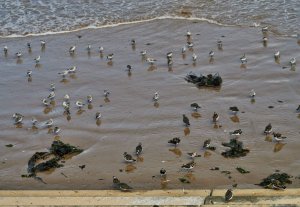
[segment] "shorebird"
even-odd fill
[[[209,52],[209,57],[212,58],[214,57],[214,52],[212,51]]]
[[[50,86],[50,91],[55,91],[55,83],[51,83]]]
[[[186,170],[192,170],[194,167],[196,163],[193,161],[190,162],[181,166],[181,169]]]
[[[55,92],[53,91],[51,91],[47,98],[51,100],[53,100],[55,97]]]
[[[47,107],[47,106],[51,105],[50,104],[46,98],[45,97],[42,101],[43,105]]]
[[[113,178],[113,183],[115,188],[119,190],[124,191],[124,192],[132,190],[132,186],[131,188],[128,184],[124,183],[121,183],[118,178],[117,179],[114,175]]]
[[[80,101],[76,101],[75,104],[78,108],[80,111],[81,109],[85,104]]]
[[[184,113],[183,116],[183,122],[187,128],[188,127],[190,126],[190,123],[188,118]]]
[[[246,64],[247,63],[247,59],[245,53],[240,59],[240,60],[242,64]]]
[[[47,43],[43,40],[40,40],[40,42],[41,48],[45,48],[46,44]]]
[[[65,94],[64,99],[66,102],[69,102],[70,98],[71,97],[67,94]]]
[[[176,145],[175,146],[175,147],[179,144],[181,140],[180,139],[179,137],[175,137],[171,139],[168,141],[168,143]]]
[[[205,140],[203,145],[203,149],[206,149],[210,148],[211,140],[212,139],[209,139]]]
[[[61,130],[59,127],[55,126],[53,130],[53,132],[55,135],[59,134],[59,133]]]
[[[189,39],[190,38],[192,34],[191,33],[189,30],[187,30],[186,35]]]
[[[192,46],[194,46],[192,42],[187,42],[187,47],[190,49],[194,47]]]
[[[265,128],[264,133],[265,134],[270,134],[272,131],[272,126],[270,122]]]
[[[29,41],[27,44],[27,47],[30,51],[31,47],[31,43]]]
[[[130,65],[125,66],[127,67],[126,71],[131,72],[132,68],[132,66]]]
[[[69,72],[68,70],[64,70],[64,71],[58,73],[64,80],[66,76],[67,76]]]
[[[14,119],[18,117],[25,117],[21,114],[19,113],[15,113],[12,115],[12,119],[13,117]]]
[[[136,45],[136,43],[135,39],[132,39],[131,41],[131,45],[134,46]]]
[[[21,124],[23,120],[23,116],[17,116],[14,118],[15,124]]]
[[[232,131],[234,132],[230,132],[230,135],[235,136],[240,136],[242,134],[242,130],[240,129],[236,130]]]
[[[221,40],[219,40],[218,39],[217,44],[219,50],[222,49],[222,44],[223,44]]]
[[[34,116],[31,121],[33,127],[37,125],[38,122],[36,118]]]
[[[108,97],[110,94],[111,93],[107,90],[104,90],[104,97],[108,98]]]
[[[99,53],[101,53],[102,54],[104,50],[105,49],[101,46],[100,48],[99,46]]]
[[[26,76],[30,78],[32,74],[32,70],[28,70],[26,74]]]
[[[165,177],[167,174],[165,169],[163,168],[161,168],[160,173],[161,177]]]
[[[154,65],[157,60],[152,58],[147,58],[147,62],[151,65]]]
[[[193,109],[193,110],[197,112],[199,108],[201,108],[197,103],[193,103],[190,105]]]
[[[51,119],[47,120],[44,124],[45,125],[48,127],[51,127],[52,126],[54,122],[53,119]]]
[[[296,58],[292,58],[289,62],[291,66],[292,66],[296,65]]]
[[[92,103],[92,99],[93,101],[92,95],[88,95],[87,97],[87,101],[90,105]]]
[[[112,53],[107,55],[107,59],[108,61],[112,61],[113,59],[114,54]]]
[[[195,62],[196,62],[197,58],[197,56],[194,52],[192,56],[192,61]]]
[[[73,47],[72,45],[69,49],[69,53],[74,54],[76,49],[76,48],[75,44]]]
[[[174,63],[173,62],[172,58],[168,59],[167,60],[167,65],[170,66]]]
[[[144,50],[140,52],[141,56],[144,57],[147,55],[147,51],[145,50]]]
[[[153,99],[153,101],[157,102],[159,99],[159,94],[157,90],[154,94]]]
[[[256,91],[255,93],[254,89],[252,89],[249,94],[251,98],[254,98],[256,95]]]
[[[185,47],[187,46],[183,46],[181,50],[181,53],[184,54],[185,53],[187,48]]]
[[[300,104],[296,110],[298,112],[300,112]]]
[[[237,114],[239,111],[238,107],[234,106],[230,107],[229,108],[229,109],[232,113]]]
[[[268,32],[268,26],[264,26],[266,27],[262,27],[262,32],[264,33]]]
[[[16,53],[16,57],[19,58],[21,58],[23,54],[19,51],[19,52]]]
[[[262,39],[263,43],[267,43],[268,39],[268,38],[264,36]]]
[[[35,63],[38,64],[40,62],[41,56],[36,56],[38,57],[34,58]]]
[[[280,57],[280,51],[276,51],[274,54],[274,57],[277,61]]]
[[[273,138],[276,142],[280,142],[286,139],[288,137],[283,137],[281,133],[277,133],[273,132]]]
[[[90,51],[91,53],[91,46],[92,45],[88,44],[87,48],[86,48],[89,54]]]
[[[72,66],[72,67],[67,69],[68,73],[75,73],[77,69],[77,67],[76,66]]]
[[[233,195],[232,189],[228,189],[225,194],[225,202],[229,202],[231,199],[232,201]]]
[[[123,155],[125,161],[130,163],[135,162],[137,161],[131,156],[133,155],[131,155],[126,152],[124,152]]]
[[[168,58],[166,59],[171,59],[173,54],[172,52],[168,52],[166,56]]]
[[[213,122],[216,123],[219,119],[219,115],[215,112],[214,111],[213,118]]]
[[[142,143],[140,143],[136,146],[136,150],[135,151],[137,156],[138,156],[142,153],[143,149],[142,147]]]
[[[8,51],[8,47],[5,45],[3,49],[5,55],[7,55]]]
[[[102,116],[103,115],[99,112],[96,112],[95,117],[96,120],[100,120]]]
[[[70,108],[70,102],[64,101],[63,101],[62,105],[65,111],[66,110]]]
[[[196,152],[190,152],[192,153],[187,153],[188,156],[193,159],[197,157],[201,157],[201,155],[200,155]]]

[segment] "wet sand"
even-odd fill
[[[83,30],[78,32],[55,35],[20,38],[0,38],[0,46],[8,45],[10,51],[8,57],[0,56],[1,82],[0,93],[1,97],[0,124],[1,135],[0,146],[1,165],[0,189],[111,189],[113,174],[136,189],[175,189],[182,188],[195,189],[226,188],[237,182],[239,188],[255,188],[255,184],[277,169],[299,177],[300,166],[298,152],[300,146],[299,135],[299,114],[296,109],[300,103],[300,76],[298,70],[281,69],[293,57],[300,58],[299,48],[296,39],[270,35],[267,47],[262,44],[262,34],[259,28],[223,27],[203,22],[165,19],[142,23],[99,29]],[[50,173],[38,173],[47,184],[40,183],[33,179],[21,178],[21,174],[26,174],[28,160],[36,152],[49,148],[54,138],[44,127],[36,131],[31,130],[31,117],[35,117],[41,122],[53,117],[54,125],[61,127],[60,140],[85,149],[83,153],[66,161],[65,166]],[[244,131],[239,138],[250,151],[246,157],[235,159],[225,159],[220,155],[226,148],[221,146],[222,142],[230,141],[228,132],[240,128]],[[185,75],[191,71],[204,74],[218,72],[224,80],[221,89],[199,89],[184,80]],[[279,132],[288,137],[284,145],[268,142],[262,132],[268,123],[272,123],[274,131]],[[186,42],[185,32],[189,29],[193,33],[194,51],[198,56],[197,64],[192,66],[192,52],[188,51],[184,60],[181,54],[181,48]],[[143,142],[144,150],[141,160],[132,166],[123,162],[123,152],[132,153],[139,142]],[[56,84],[56,106],[47,112],[40,101],[49,95],[49,86],[52,81]],[[179,172],[180,166],[190,161],[185,153],[194,151],[203,155],[195,160],[197,164],[192,173]],[[92,109],[84,108],[85,112],[78,114],[75,105],[76,100],[85,100],[88,94],[93,95]],[[71,98],[71,120],[67,121],[63,114],[62,99],[67,92]],[[67,78],[68,82],[63,82],[57,73],[74,65],[79,69],[75,76]],[[143,48],[147,50],[149,56],[157,59],[157,68],[153,71],[146,62],[141,59],[140,52]],[[217,150],[204,157],[205,152],[201,149],[204,141],[210,138]],[[16,128],[11,117],[17,111],[25,116],[22,128]],[[198,103],[203,107],[199,110],[200,118],[193,118],[190,105],[193,101]],[[162,167],[166,169],[170,182],[166,185],[161,185],[159,171]],[[221,128],[215,128],[210,119],[214,111],[219,112]],[[182,137],[182,141],[176,150],[166,142],[176,136]],[[171,71],[167,68],[166,54],[173,50],[173,66]],[[182,113],[190,118],[191,126],[188,133],[182,123]],[[248,63],[246,68],[241,68],[239,59],[243,52],[247,55]],[[238,106],[241,112],[234,119],[228,109],[231,106]],[[160,91],[159,107],[155,107],[152,98],[155,91]],[[273,54],[276,50],[281,50],[281,64],[274,62]],[[100,126],[96,124],[94,117],[97,111],[101,112],[103,117]],[[111,90],[110,102],[104,102],[103,89]],[[25,54],[21,62],[17,62],[14,55],[19,49]],[[78,49],[72,58],[67,50],[75,43]],[[105,56],[110,53],[114,53],[113,65],[108,65]],[[248,170],[252,173],[242,175],[234,169],[239,166]],[[191,184],[181,184],[178,177],[189,176]],[[45,51],[40,50],[39,39],[44,39],[48,42]],[[255,90],[257,95],[253,104],[248,96],[251,89]],[[40,67],[35,68],[33,58],[41,54]],[[208,54],[211,49],[215,51],[214,62],[210,64]],[[27,81],[26,73],[29,69],[33,70],[32,81]],[[223,40],[223,50],[219,51],[216,44],[217,39]],[[125,70],[128,63],[134,68],[130,77]],[[232,180],[219,172],[223,170],[231,171]],[[104,46],[104,58],[99,57],[98,46]],[[26,42],[32,42],[32,53],[27,53]],[[293,184],[288,187],[299,187],[300,183],[299,179],[293,179]],[[93,46],[91,54],[87,54],[86,47],[89,43]],[[137,43],[134,51],[131,46],[130,41],[133,37]],[[77,166],[84,164],[86,168],[82,170]],[[220,171],[210,171],[215,167],[219,167]],[[12,149],[4,146],[8,144],[13,144]],[[75,35],[82,35],[81,40]],[[271,110],[268,106],[275,106]]]

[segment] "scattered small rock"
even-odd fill
[[[5,145],[6,147],[10,148],[14,146],[13,144],[9,144]]]

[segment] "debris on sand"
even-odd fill
[[[227,147],[231,148],[230,149],[224,152],[222,152],[222,155],[227,158],[230,157],[230,158],[234,158],[243,157],[247,155],[247,152],[248,154],[250,150],[246,149],[243,148],[243,144],[242,142],[237,140],[238,139],[231,139],[229,143],[222,143],[223,146]]]
[[[249,171],[248,171],[240,167],[236,167],[236,170],[242,174],[246,174],[251,172]]]
[[[293,177],[291,176],[286,173],[281,173],[277,172],[270,175],[266,178],[264,178],[262,182],[258,184],[258,185],[268,189],[280,190],[284,190],[286,188],[286,184],[290,184],[293,182],[289,179]]]
[[[217,73],[213,75],[211,74],[206,75],[208,76],[203,76],[201,73],[200,76],[198,76],[195,74],[191,72],[185,77],[185,79],[187,82],[191,82],[199,87],[216,87],[221,86],[222,82],[222,80],[221,76]]]

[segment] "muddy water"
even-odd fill
[[[1,48],[6,45],[10,48],[7,58],[1,53],[0,122],[0,154],[1,158],[0,171],[0,189],[110,189],[113,174],[136,189],[217,188],[228,187],[237,182],[239,188],[254,188],[256,183],[277,169],[295,176],[299,175],[300,165],[298,152],[299,146],[300,120],[296,110],[300,102],[300,76],[298,70],[282,69],[293,56],[300,60],[299,46],[296,39],[269,35],[268,45],[264,46],[261,41],[262,37],[261,31],[257,28],[222,27],[202,22],[182,20],[158,20],[149,22],[65,34],[20,38],[4,38],[0,40]],[[65,166],[50,173],[39,173],[47,185],[32,179],[21,178],[21,174],[26,174],[28,160],[36,151],[44,151],[49,148],[53,140],[58,139],[84,149],[83,153],[66,161]],[[241,128],[244,132],[239,138],[250,151],[246,157],[235,159],[225,159],[220,155],[226,148],[221,146],[222,142],[229,141],[229,131]],[[223,79],[222,87],[218,89],[199,89],[184,80],[185,75],[191,71],[198,74],[219,73]],[[289,137],[283,145],[268,141],[262,133],[267,123],[272,123],[274,130]],[[198,56],[197,65],[192,64],[192,52],[188,51],[184,59],[181,54],[181,48],[186,42],[185,34],[188,28],[193,33],[194,51]],[[139,142],[143,143],[144,151],[137,163],[129,165],[123,162],[123,152],[132,153]],[[190,161],[185,153],[197,151],[202,157],[196,159],[196,168],[190,173],[180,171],[180,166]],[[56,85],[55,106],[45,110],[41,100],[50,94],[49,86],[53,81]],[[62,131],[57,138],[43,127],[43,122],[50,118],[54,119],[54,125],[59,126]],[[71,96],[71,118],[69,122],[63,114],[62,100],[65,93]],[[77,73],[63,82],[57,73],[74,65],[78,67]],[[92,94],[94,99],[91,107],[85,106],[79,114],[74,103],[78,100],[86,100],[86,96]],[[156,68],[152,68],[140,57],[140,51],[146,49],[149,57],[157,58]],[[15,126],[11,117],[14,112],[22,113],[25,117],[21,129]],[[217,147],[216,152],[206,152],[201,149],[205,139],[212,139],[212,145]],[[168,145],[167,141],[176,136],[181,137],[181,143],[176,149],[172,146]],[[161,183],[159,171],[163,166],[167,171],[169,183]],[[173,50],[173,66],[171,70],[167,67],[165,54]],[[211,121],[214,110],[220,114],[219,128],[215,128]],[[202,106],[196,117],[189,105],[195,101]],[[191,125],[189,129],[184,128],[182,121],[182,114],[186,114],[190,119]],[[238,106],[241,112],[235,118],[227,109],[231,106]],[[244,52],[249,60],[246,68],[241,67],[239,59]],[[31,117],[37,117],[39,130],[31,130]],[[278,50],[282,51],[279,65],[274,61],[273,53]],[[234,169],[239,166],[252,172],[243,176]],[[158,105],[154,105],[152,98],[155,91],[159,91],[160,97]],[[44,39],[48,42],[45,51],[40,51],[39,39]],[[75,43],[77,47],[76,55],[72,56],[68,53],[69,47]],[[108,65],[105,56],[110,53],[114,53],[113,64]],[[186,176],[191,180],[191,184],[181,184],[178,178]],[[24,54],[21,62],[17,61],[14,55],[20,49]],[[252,88],[258,94],[252,103],[248,95]],[[97,110],[102,113],[101,123],[96,123],[94,117]],[[218,50],[215,42],[220,38],[223,42],[223,51]],[[41,54],[40,66],[36,68],[33,58]],[[109,101],[103,98],[103,89],[110,89]],[[129,63],[134,68],[130,77],[125,69]],[[104,58],[99,57],[98,46],[104,46]],[[26,72],[33,69],[32,81],[28,82]],[[211,50],[215,51],[214,61],[210,62],[208,54]],[[223,170],[232,171],[231,179],[220,172]],[[32,43],[32,52],[28,53],[26,46],[27,41]],[[92,51],[89,56],[85,48],[88,44],[92,44]],[[137,42],[134,50],[129,43],[132,37]],[[300,180],[295,180],[291,186],[299,188]],[[77,166],[84,164],[86,168],[82,170]],[[220,171],[211,171],[215,167],[220,167]],[[13,144],[12,149],[4,146],[8,144]],[[83,35],[80,39],[75,35]]]

